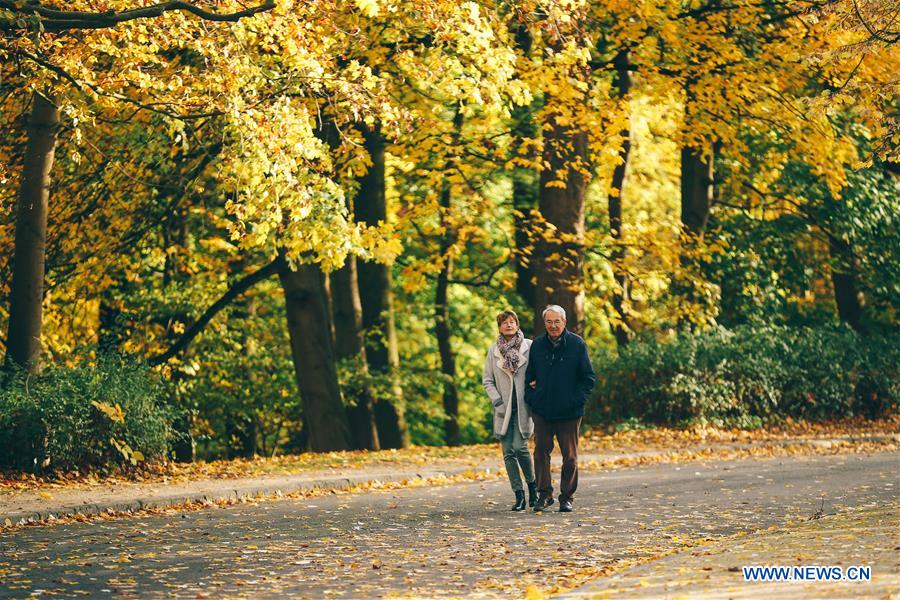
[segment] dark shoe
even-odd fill
[[[554,500],[552,496],[546,497],[539,497],[536,502],[534,508],[534,512],[540,512],[546,509],[554,503]]]
[[[528,490],[528,507],[534,507],[536,502],[537,498],[536,482],[532,482],[527,484]]]
[[[526,506],[525,495],[524,491],[515,491],[516,500],[514,506],[510,509],[513,511],[520,511],[524,510]]]
[[[559,507],[559,512],[572,512],[573,506],[572,500],[568,499],[569,500],[561,500]]]

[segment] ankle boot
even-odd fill
[[[527,483],[528,491],[528,507],[534,507],[537,497],[536,482]]]
[[[513,511],[520,511],[524,510],[526,506],[525,495],[524,491],[515,491],[516,501],[514,505],[511,509]]]

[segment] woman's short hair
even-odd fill
[[[508,309],[501,312],[496,316],[498,327],[500,326],[510,318],[514,319],[517,325],[520,325],[519,319],[516,313],[512,310]]]

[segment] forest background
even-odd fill
[[[494,315],[511,306],[529,337],[541,334],[540,310],[551,301],[567,308],[569,328],[587,338],[599,380],[587,414],[590,422],[637,428],[657,423],[757,426],[786,419],[872,418],[897,412],[900,176],[898,105],[900,6],[886,0],[533,0],[518,2],[423,0],[202,1],[80,0],[64,3],[0,0],[0,310],[5,368],[0,401],[0,466],[36,470],[333,450],[471,443],[489,440],[490,406],[480,385],[485,353],[497,333]]]

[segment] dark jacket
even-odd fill
[[[578,418],[584,416],[584,408],[596,379],[584,340],[575,333],[565,330],[561,337],[561,343],[555,349],[546,334],[535,339],[531,347],[530,357],[525,376],[525,402],[531,407],[532,411],[548,421],[560,421]],[[530,386],[531,381],[536,381],[536,388]]]

